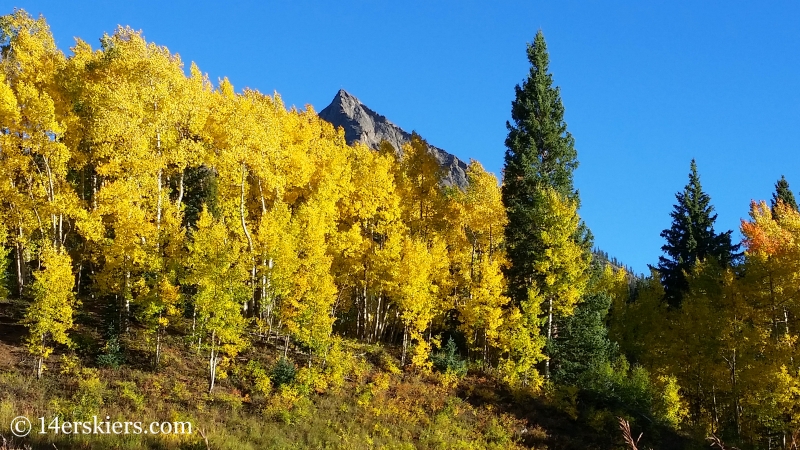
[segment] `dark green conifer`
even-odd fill
[[[567,130],[559,88],[553,86],[552,76],[548,71],[549,59],[543,34],[539,30],[532,44],[528,44],[527,53],[531,66],[528,78],[515,88],[516,97],[512,104],[512,122],[507,122],[508,136],[505,142],[506,148],[502,195],[509,219],[509,223],[505,230],[507,251],[511,264],[507,274],[509,281],[509,292],[513,300],[517,303],[526,298],[528,288],[534,280],[534,261],[544,250],[542,243],[537,241],[535,228],[546,211],[542,211],[542,190],[549,186],[565,197],[578,201],[578,194],[573,185],[573,171],[579,166],[572,136]],[[588,251],[591,246],[591,235],[583,225],[576,239],[581,241]]]
[[[574,315],[562,320],[558,337],[551,344],[551,358],[554,362],[555,368],[553,372],[555,381],[567,384],[576,384],[584,374],[593,369],[609,363],[616,354],[617,346],[608,337],[608,330],[606,326],[606,320],[611,304],[611,298],[605,293],[595,293],[586,296],[583,302],[578,305]]]
[[[731,230],[718,234],[713,230],[717,215],[713,213],[714,209],[710,202],[710,198],[702,189],[695,161],[693,158],[688,183],[682,192],[676,194],[677,203],[671,215],[673,222],[671,228],[663,230],[661,235],[667,242],[661,249],[667,255],[659,257],[658,272],[665,290],[665,298],[670,306],[679,307],[689,285],[685,274],[690,272],[698,261],[712,259],[722,266],[730,265],[737,255],[738,245],[731,245]]]
[[[798,205],[792,192],[789,188],[789,183],[782,174],[780,181],[778,180],[775,185],[775,191],[772,196],[771,205],[773,213],[779,199],[785,204],[791,206],[794,210],[798,210]]]

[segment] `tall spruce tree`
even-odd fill
[[[608,330],[606,324],[606,318],[612,303],[611,297],[606,292],[600,292],[587,295],[571,317],[566,318],[559,324],[560,332],[558,337],[551,342],[550,349],[550,357],[555,363],[553,378],[557,381],[567,384],[577,383],[581,377],[589,371],[611,361],[613,356],[617,351],[616,343],[612,342],[608,337]]]
[[[785,205],[791,206],[794,210],[798,210],[798,205],[794,195],[789,188],[789,183],[782,174],[780,181],[779,179],[775,185],[775,191],[772,196],[771,205],[774,214],[775,207],[780,199]]]
[[[679,307],[689,286],[686,276],[694,267],[698,261],[712,259],[723,267],[730,265],[736,256],[740,245],[731,243],[731,230],[718,234],[713,230],[717,215],[713,213],[714,209],[710,202],[710,198],[702,189],[695,160],[692,159],[688,183],[682,192],[676,194],[677,203],[671,215],[673,222],[671,228],[663,230],[661,235],[667,242],[661,249],[666,255],[659,257],[658,270],[665,293],[665,299],[671,307]]]
[[[546,211],[545,191],[549,188],[577,204],[579,196],[573,185],[573,172],[579,165],[572,135],[567,131],[559,88],[553,86],[552,76],[548,71],[549,59],[543,34],[539,30],[533,43],[527,45],[527,56],[531,65],[528,77],[522,84],[515,87],[516,98],[512,103],[512,122],[507,122],[508,136],[505,142],[506,148],[502,199],[507,211],[509,222],[505,230],[507,251],[511,265],[507,272],[510,296],[517,305],[527,298],[528,290],[537,278],[535,264],[537,257],[544,253],[545,246],[540,237],[542,232],[538,228]],[[574,238],[589,251],[591,236],[582,222]]]

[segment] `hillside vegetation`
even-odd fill
[[[549,58],[541,31],[527,50],[532,69],[513,102],[503,183],[471,160],[464,189],[444,185],[442,168],[419,134],[398,150],[384,141],[377,150],[345,143],[344,131],[320,119],[311,107],[287,109],[280,98],[249,89],[238,92],[226,78],[214,86],[194,63],[187,70],[179,57],[127,27],[101,38],[98,50],[79,39],[68,56],[56,47],[45,20],[19,10],[0,18],[0,418],[7,448],[28,445],[63,448],[582,448],[703,448],[708,437],[747,448],[790,448],[798,419],[797,299],[796,290],[800,213],[780,188],[771,207],[756,203],[743,227],[746,251],[741,255],[727,233],[714,233],[712,208],[692,162],[689,186],[680,194],[659,268],[639,278],[591,253],[592,235],[578,215],[579,197],[571,182],[578,156],[563,118],[564,107],[547,69]],[[19,415],[80,422],[92,419],[191,422],[192,434],[106,435],[47,433],[12,439],[7,426]]]

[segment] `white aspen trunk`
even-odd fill
[[[363,326],[361,332],[361,339],[367,341],[368,341],[368,336],[369,314],[368,314],[367,283],[366,279],[367,277],[366,270],[365,268],[364,285],[362,290],[363,312]]]
[[[491,257],[493,253],[493,234],[492,227],[490,224],[489,231],[489,256]]]
[[[96,174],[92,174],[92,182],[91,180],[92,188],[92,209],[94,212],[97,208],[97,176]]]
[[[41,336],[41,342],[42,342],[40,355],[38,359],[37,370],[37,379],[41,379],[43,372],[43,359],[44,359],[42,355],[44,353],[45,347],[46,334],[44,332]]]
[[[60,246],[63,246],[64,244],[65,237],[63,231],[63,214],[59,214],[58,234],[59,238],[59,242]]]
[[[184,176],[185,168],[181,171],[179,181],[179,188],[177,202],[177,207],[179,211],[182,205],[182,201],[184,194]]]
[[[209,393],[211,393],[214,387],[215,383],[216,368],[217,358],[215,352],[216,343],[215,340],[215,334],[212,330],[211,343],[211,348],[209,362],[210,378],[210,382]]]
[[[360,299],[359,301],[360,296],[356,293],[354,293],[356,308],[357,308],[356,323],[356,330],[355,335],[356,339],[358,339],[360,334],[361,324],[361,314],[362,316],[361,310]]]
[[[23,294],[24,287],[25,281],[24,283],[23,265],[22,263],[24,252],[21,241],[22,235],[22,228],[20,225],[19,230],[19,238],[17,242],[16,249],[16,267],[17,271],[18,291],[19,297],[22,298]]]
[[[378,335],[380,320],[380,315],[382,300],[382,296],[378,294],[377,299],[377,305],[375,315],[375,324],[372,335],[371,341],[376,343],[378,339]]]
[[[488,338],[486,334],[486,330],[484,330],[484,339],[483,354],[483,358],[484,362],[483,363],[484,369],[487,369],[489,367],[488,354]]]
[[[386,329],[386,325],[388,321],[388,316],[391,309],[391,304],[387,304],[384,308],[384,313],[382,318],[379,332],[378,339],[381,340],[384,338]]]
[[[160,225],[162,213],[162,185],[163,169],[159,168],[157,175],[157,212],[156,219],[157,229],[160,230]]]
[[[408,333],[407,326],[404,327],[403,338],[402,356],[401,359],[401,367],[405,366],[406,355],[408,342]]]
[[[547,336],[548,342],[549,344],[552,338],[553,326],[553,302],[552,297],[548,299],[548,331]],[[550,357],[545,361],[545,376],[548,380],[550,378]]]
[[[251,290],[255,290],[255,281],[256,267],[255,260],[253,256],[253,240],[246,226],[245,213],[245,193],[246,171],[246,165],[243,161],[241,168],[240,202],[240,219],[242,228],[248,242],[248,248],[251,258],[251,278],[250,282]],[[251,298],[243,303],[243,310],[246,314],[248,310],[248,304],[253,298],[252,291],[251,294]]]
[[[47,158],[43,156],[43,160],[48,181],[48,187],[47,191],[48,201],[51,205],[51,207],[55,206],[54,191],[54,183],[51,169]],[[59,235],[57,221],[57,215],[53,212],[51,212],[52,240],[54,249],[58,249],[58,239]]]
[[[130,283],[131,273],[127,266],[127,256],[126,259],[125,288],[124,303],[125,301],[124,312],[125,315],[124,320],[124,329],[126,333],[129,331],[129,327],[128,320],[130,313]]]
[[[785,334],[788,335],[790,334],[789,326],[788,311],[786,307],[784,305],[783,307],[784,318],[785,326]]]
[[[154,366],[155,370],[158,370],[160,362],[161,344],[162,327],[160,319],[162,315],[159,311],[159,318],[157,326],[156,352]]]

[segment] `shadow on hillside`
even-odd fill
[[[628,449],[624,445],[619,430],[600,432],[584,421],[574,419],[564,411],[546,403],[541,399],[530,397],[523,400],[515,400],[510,392],[490,379],[482,378],[470,378],[467,383],[459,385],[458,396],[474,406],[482,406],[491,405],[497,412],[511,415],[545,431],[546,435],[532,430],[521,430],[519,434],[522,441],[526,446],[537,448],[544,446],[550,450],[589,450]],[[643,435],[640,448],[659,450],[682,450],[693,448],[694,442],[663,427],[650,427]],[[640,427],[633,427],[634,435],[638,436],[641,431]]]
[[[20,346],[24,343],[24,339],[27,334],[26,328],[19,323],[23,313],[22,307],[17,302],[7,301],[0,302],[0,343],[12,346]]]

